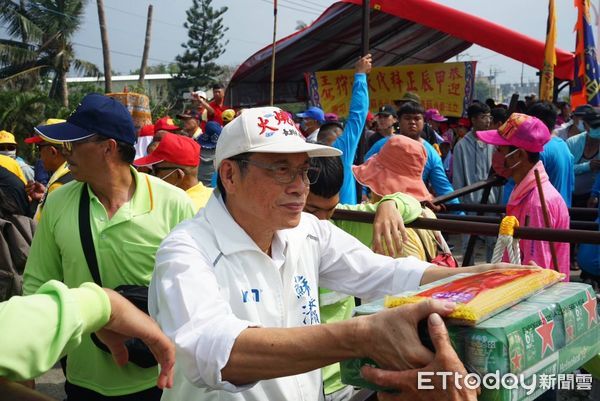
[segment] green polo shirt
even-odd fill
[[[155,254],[161,241],[179,222],[193,216],[193,204],[185,192],[159,179],[137,172],[131,168],[136,184],[136,189],[130,201],[126,203],[109,219],[105,209],[89,186],[91,229],[103,287],[114,288],[123,284],[149,285],[154,266]],[[45,282],[52,279],[63,281],[69,288],[77,287],[85,282],[93,282],[81,245],[78,220],[79,204],[83,183],[74,181],[55,190],[48,196],[44,209],[44,216],[39,224],[32,243],[24,274],[24,294],[32,294]],[[109,396],[125,395],[154,387],[158,372],[157,367],[144,369],[130,363],[120,368],[113,361],[111,355],[97,348],[92,342],[89,336],[85,336],[80,346],[68,354],[67,379],[72,383]]]
[[[331,323],[349,319],[352,315],[353,310],[355,306],[354,297],[347,297],[340,294],[324,288],[319,288],[321,323]],[[385,200],[393,200],[405,223],[411,222],[421,215],[422,209],[420,203],[416,199],[409,195],[401,193],[396,193],[383,197],[379,203],[366,203],[354,205],[337,205],[336,208],[339,209],[375,213],[379,204]],[[345,220],[331,220],[331,222],[360,241],[370,248],[372,240],[372,224]],[[328,395],[345,387],[341,380],[339,363],[326,366],[322,370],[324,385],[324,393]]]

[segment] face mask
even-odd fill
[[[501,153],[499,151],[495,151],[492,156],[492,167],[496,174],[502,177],[507,178],[511,177],[511,170],[505,167],[505,156]]]
[[[589,137],[595,139],[600,139],[600,127],[596,128],[591,128],[589,132],[588,133]]]
[[[585,130],[584,124],[582,120],[579,120],[576,126],[577,126],[577,129],[581,132]]]
[[[10,157],[14,159],[16,159],[16,150],[12,150],[14,151],[0,151],[0,155],[2,155]]]
[[[164,181],[170,176],[175,173],[176,173],[181,170],[180,169],[176,169],[174,170],[163,177],[161,178],[160,179]]]
[[[518,151],[518,149],[514,150],[516,151],[511,152],[505,156],[501,152],[497,151],[494,152],[492,158],[492,167],[497,174],[505,178],[509,178],[512,174],[513,169],[519,165],[522,161],[519,161],[512,166],[508,167],[506,165],[506,160],[509,156]]]

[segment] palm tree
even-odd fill
[[[68,107],[68,92],[66,77],[70,69],[90,75],[99,75],[99,70],[94,64],[75,58],[73,47],[72,38],[81,25],[86,0],[39,0],[35,1],[21,0],[18,4],[11,0],[0,0],[0,23],[4,24],[11,39],[0,39],[0,83],[6,86],[23,90],[36,86],[42,78],[51,77],[52,83],[49,96],[58,99],[64,107]]]

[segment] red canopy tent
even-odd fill
[[[371,0],[370,33],[370,49],[375,66],[387,66],[443,62],[465,50],[474,43],[539,69],[543,66],[545,43],[478,17],[437,3],[431,0]],[[308,100],[304,72],[351,68],[361,53],[362,0],[342,0],[330,6],[308,27],[276,42],[275,103],[283,103]],[[227,103],[237,107],[267,104],[269,100],[270,82],[270,68],[272,49],[269,45],[253,55],[240,65],[231,80],[226,91]],[[573,78],[574,54],[557,48],[556,79],[569,80]]]

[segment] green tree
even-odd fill
[[[479,100],[483,102],[487,98],[491,97],[491,88],[490,84],[486,80],[476,79],[475,82],[474,95],[473,99],[475,99]]]
[[[188,87],[199,87],[204,88],[215,82],[217,78],[223,73],[222,68],[214,61],[225,52],[228,41],[223,41],[224,34],[229,28],[224,27],[222,15],[228,10],[227,6],[216,10],[211,6],[212,0],[193,0],[193,5],[186,12],[187,20],[183,25],[188,31],[188,41],[181,46],[186,50],[183,54],[176,57],[180,72],[177,85],[179,88]]]
[[[86,0],[45,0],[29,1],[21,0],[18,4],[10,0],[0,0],[0,22],[4,25],[10,39],[0,39],[0,84],[9,89],[25,90],[33,88],[39,83],[41,78],[52,78],[52,83],[49,93],[50,97],[58,99],[63,107],[68,107],[69,98],[66,77],[70,69],[90,75],[99,75],[99,69],[93,64],[76,58],[71,39],[82,23]]]
[[[174,74],[179,74],[179,67],[177,63],[173,63],[165,64],[161,63],[156,65],[146,67],[146,74],[167,74],[165,73]],[[130,70],[130,74],[136,75],[140,73],[140,69],[139,68],[132,70]]]

